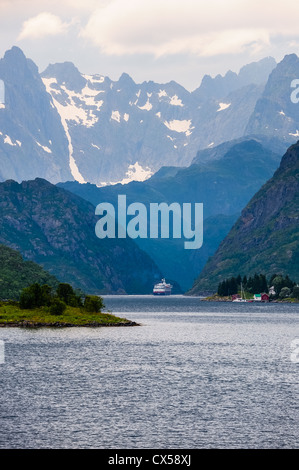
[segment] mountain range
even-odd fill
[[[173,81],[166,84],[159,84],[152,81],[136,84],[126,72],[116,82],[101,74],[89,75],[82,73],[70,62],[51,64],[41,74],[33,61],[27,58],[19,48],[14,46],[0,61],[0,78],[5,84],[5,103],[0,106],[0,180],[13,179],[19,182],[37,177],[43,178],[53,183],[75,180],[82,183],[87,182],[102,186],[107,184],[135,180],[143,181],[155,173],[163,166],[189,166],[199,150],[215,147],[224,142],[250,135],[261,135],[275,136],[289,145],[295,142],[299,123],[298,107],[290,101],[290,82],[299,76],[299,58],[295,55],[286,56],[278,65],[272,57],[244,66],[238,74],[229,71],[226,75],[213,78],[206,75],[197,89],[191,92]]]
[[[255,104],[262,94],[267,77],[275,64],[272,59],[265,59],[262,64],[250,66],[258,68],[259,83],[249,83],[236,76],[234,87],[225,85],[231,77],[215,78],[211,87],[215,89],[209,99],[203,99],[200,89],[191,93],[175,82],[159,84],[150,81],[137,85],[127,74],[123,74],[116,83],[106,77],[99,75],[90,76],[81,74],[72,63],[50,65],[41,75],[43,81],[59,113],[67,122],[68,131],[73,144],[73,155],[81,176],[80,181],[90,182],[98,185],[120,181],[127,182],[133,177],[144,179],[157,171],[163,165],[189,165],[198,149],[232,138],[242,136]],[[204,80],[203,87],[207,88]]]

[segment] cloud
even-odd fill
[[[253,54],[269,47],[273,37],[282,36],[299,36],[297,21],[299,14],[299,4],[291,0],[284,0],[283,7],[280,0],[225,0],[183,0],[111,0],[102,2],[101,6],[94,10],[85,26],[81,30],[80,35],[99,47],[102,52],[108,55],[139,54],[151,54],[157,57],[182,53],[188,53],[204,57],[212,57],[221,54],[238,54],[246,51]]]
[[[30,15],[32,12],[36,12],[41,10],[46,11],[57,11],[57,14],[67,14],[73,11],[90,12],[95,10],[104,0],[0,0],[0,12],[6,13],[12,11],[19,13],[23,11]]]
[[[17,38],[20,40],[28,38],[36,39],[51,35],[56,35],[63,34],[67,32],[71,23],[66,23],[61,20],[60,17],[48,12],[43,12],[25,21],[23,24],[22,30]]]

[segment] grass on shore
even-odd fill
[[[10,325],[21,325],[23,324],[28,326],[36,324],[40,326],[44,325],[47,326],[71,325],[76,326],[84,326],[89,325],[104,326],[121,325],[129,324],[133,323],[124,318],[120,318],[108,313],[90,313],[82,308],[77,308],[68,306],[62,315],[56,315],[50,314],[48,306],[34,309],[21,310],[16,302],[0,302],[0,326]]]

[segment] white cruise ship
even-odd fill
[[[172,285],[168,283],[166,283],[165,279],[162,279],[162,281],[156,284],[155,285],[153,289],[153,294],[156,295],[171,295]]]

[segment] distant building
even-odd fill
[[[238,294],[235,294],[231,296],[232,298],[232,300],[234,300],[242,297]]]
[[[274,287],[275,286],[271,286],[269,289],[269,295],[276,295],[276,293]]]
[[[265,293],[260,293],[262,294],[254,294],[254,301],[267,302],[269,301],[269,295]]]

